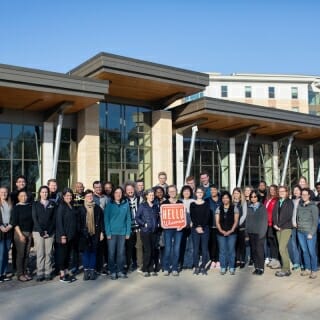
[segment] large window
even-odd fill
[[[134,106],[122,105],[110,103],[102,103],[100,106],[100,150],[101,180],[111,180],[116,184],[121,184],[127,180],[144,179],[146,187],[151,186],[151,113],[150,109]]]
[[[38,126],[23,125],[17,124],[10,124],[0,123],[0,186],[6,186],[12,191],[15,187],[15,180],[20,175],[25,175],[28,182],[28,187],[30,191],[35,192],[38,186],[40,186],[41,180],[41,146],[42,128]]]

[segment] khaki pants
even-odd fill
[[[280,231],[277,231],[277,236],[279,247],[279,252],[281,257],[282,263],[282,270],[285,271],[290,271],[290,260],[288,250],[288,245],[291,235],[291,229],[284,229]]]
[[[33,235],[34,241],[37,257],[37,276],[48,276],[51,274],[52,270],[52,261],[53,245],[54,239],[52,236],[48,238],[44,238],[40,236],[39,232],[33,232]]]

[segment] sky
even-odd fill
[[[218,72],[223,74],[240,73],[266,73],[320,75],[320,56],[319,23],[320,1],[312,0],[187,0],[66,0],[2,0],[0,4],[0,63],[12,65],[65,73],[100,52],[106,52],[190,70],[205,72]]]

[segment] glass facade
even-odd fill
[[[72,187],[76,181],[75,182],[77,164],[76,160],[77,156],[77,142],[76,129],[63,128],[61,134],[61,139],[59,157],[57,171],[57,178],[59,189],[62,189],[67,186]]]
[[[41,151],[42,127],[38,126],[23,125],[17,124],[0,123],[0,186],[6,186],[12,191],[15,187],[15,180],[20,175],[25,175],[27,179],[29,188],[30,191],[35,192],[41,183]]]
[[[212,183],[213,182],[218,185],[222,189],[229,189],[229,140],[217,140],[213,139],[197,138],[195,144],[195,151],[193,155],[192,165],[190,175],[194,176],[197,182],[201,171],[208,171]],[[184,172],[186,172],[187,165],[191,139],[184,137]],[[174,151],[174,157],[175,155],[175,149]]]
[[[101,181],[110,180],[116,185],[120,185],[129,180],[144,179],[146,187],[151,186],[152,173],[151,162],[151,125],[152,117],[151,110],[143,107],[116,104],[112,103],[100,103],[100,163]]]

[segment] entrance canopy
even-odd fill
[[[159,108],[166,107],[176,100],[196,93],[204,90],[209,83],[209,76],[206,74],[144,61],[106,53],[100,53],[69,72],[70,74],[80,76],[110,81],[109,93],[107,97],[108,100],[121,99],[124,101],[132,101],[134,104]]]
[[[52,111],[63,104],[69,105],[65,113],[72,113],[83,109],[101,100],[103,100],[108,91],[108,81],[88,79],[58,73],[43,71],[0,64],[0,109],[10,109],[24,111],[35,111],[37,112]]]
[[[241,132],[249,130],[254,135],[268,136],[275,140],[294,133],[296,139],[308,141],[309,145],[320,140],[320,118],[315,116],[272,108],[218,99],[204,97],[176,107],[173,111],[174,126],[177,128],[185,127],[194,123],[200,128],[213,130],[230,137],[236,136]]]

